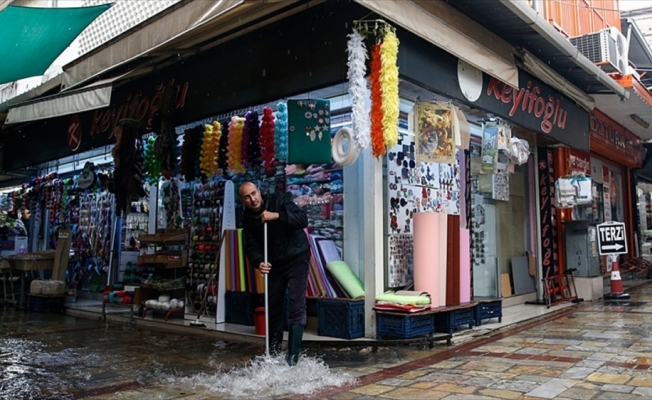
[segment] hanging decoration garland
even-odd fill
[[[368,57],[367,50],[362,36],[355,28],[350,36],[347,44],[348,60],[347,64],[348,68],[347,74],[349,85],[348,91],[351,101],[352,136],[353,142],[359,149],[365,149],[369,146],[371,139],[369,116],[368,117],[366,102],[370,96],[370,92],[365,78],[366,72],[366,61]]]
[[[373,46],[371,60],[371,71],[370,75],[371,89],[371,129],[372,151],[373,156],[378,158],[386,154],[383,131],[383,122],[384,116],[382,102],[382,91],[380,79],[381,71],[381,43],[378,43]]]
[[[219,173],[219,168],[218,164],[220,155],[219,151],[220,143],[222,135],[222,127],[220,121],[214,121],[212,124],[213,128],[215,155],[214,173],[216,174]]]
[[[248,111],[245,116],[245,124],[247,132],[246,137],[248,141],[247,146],[247,156],[250,166],[258,168],[262,164],[261,155],[259,116],[258,111]]]
[[[200,164],[201,174],[206,178],[211,178],[217,171],[217,154],[219,142],[217,140],[214,127],[212,124],[206,124],[204,127],[203,140],[201,146]]]
[[[250,119],[246,118],[250,113],[248,111],[243,119],[243,126],[241,136],[241,160],[242,164],[245,168],[250,166],[249,151],[250,146],[249,145],[249,127]]]
[[[275,134],[275,143],[276,157],[279,161],[284,162],[288,159],[288,121],[287,104],[283,102],[277,103]]]
[[[262,150],[262,159],[265,168],[268,174],[273,173],[275,165],[274,161],[275,153],[275,117],[271,108],[266,106],[263,110],[262,122],[260,129],[260,142]]]
[[[151,185],[157,182],[160,178],[162,174],[162,170],[160,161],[156,157],[155,145],[158,138],[151,136],[146,139],[144,149],[144,156],[145,160],[144,164],[145,176],[147,182]]]
[[[384,143],[387,149],[394,147],[398,142],[399,106],[399,73],[397,65],[399,42],[394,29],[388,27],[382,41],[380,48],[381,69],[380,74],[380,82],[381,88],[383,116],[382,121]]]
[[[246,172],[245,171],[242,159],[242,144],[243,138],[244,118],[233,116],[229,124],[228,159],[228,170],[235,174]]]
[[[190,182],[196,179],[200,173],[199,166],[199,158],[203,128],[204,127],[198,126],[184,131],[184,139],[181,154],[180,171],[186,181]]]
[[[229,132],[229,119],[223,119],[220,124],[221,124],[221,134],[219,142],[218,159],[218,167],[222,174],[226,173],[228,169],[228,154]]]

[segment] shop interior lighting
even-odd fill
[[[635,121],[635,122],[641,126],[646,129],[650,127],[650,124],[646,121],[642,119],[639,115],[635,114],[630,114],[630,118]]]

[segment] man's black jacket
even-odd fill
[[[263,196],[264,205],[263,210],[279,213],[279,219],[268,222],[268,262],[275,266],[280,267],[284,262],[305,260],[310,257],[310,249],[307,237],[304,231],[308,224],[307,215],[293,202],[289,193],[283,193]],[[243,216],[243,224],[246,254],[252,266],[257,268],[264,259],[264,238],[263,225],[260,218],[261,212],[254,212],[246,207]]]

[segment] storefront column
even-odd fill
[[[376,301],[376,297],[383,292],[385,275],[384,270],[383,228],[384,224],[383,203],[383,169],[382,162],[374,158],[369,151],[360,152],[360,158],[353,166],[344,168],[344,219],[345,223],[344,258],[364,283],[365,291],[365,336],[371,338],[376,337],[376,320],[373,308]]]

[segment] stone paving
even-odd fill
[[[357,378],[355,382],[341,387],[330,387],[308,396],[275,396],[275,398],[368,399],[607,399],[652,398],[652,285],[648,284],[629,290],[632,299],[615,303],[586,302],[452,346],[439,345],[432,349],[406,346],[380,349],[376,353],[363,349],[340,349],[319,354],[333,373],[350,375]],[[8,309],[0,312],[0,399],[216,399],[228,397],[161,379],[161,375],[192,376],[208,371],[219,373],[219,369],[242,365],[262,349],[254,344],[221,342],[206,336],[165,332],[134,327],[125,323],[103,322],[57,315],[33,314]]]

